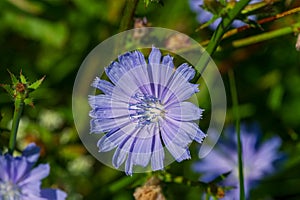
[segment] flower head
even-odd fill
[[[16,157],[11,156],[10,154],[0,155],[0,199],[3,200],[48,200],[62,200],[66,198],[66,194],[60,190],[54,189],[41,189],[41,179],[45,178],[49,173],[50,168],[48,164],[41,164],[36,167],[33,167],[39,156],[40,149],[34,144],[29,144],[25,150],[23,151],[22,156]]]
[[[197,14],[197,21],[202,24],[208,22],[211,18],[212,20],[213,15],[212,13],[206,10],[202,7],[204,4],[204,0],[189,0],[191,9],[193,11]],[[221,18],[217,18],[214,22],[209,25],[210,28],[214,30],[215,30],[220,23],[221,22]],[[232,24],[233,27],[239,27],[244,25],[246,24],[242,21],[238,20],[234,20]],[[261,0],[251,0],[249,4],[257,3],[263,1]],[[257,19],[255,15],[251,15],[247,17],[249,18],[247,19],[253,20]],[[215,7],[213,4],[212,7]],[[215,1],[210,1],[213,2]],[[226,0],[228,1],[230,0]]]
[[[195,70],[187,64],[182,64],[176,69],[174,68],[173,59],[170,55],[162,56],[160,50],[153,47],[148,59],[148,64],[140,51],[129,52],[119,56],[118,61],[112,63],[107,67],[105,71],[111,82],[96,78],[92,86],[101,90],[104,94],[93,96],[89,96],[89,102],[92,109],[90,112],[91,119],[90,124],[92,133],[107,132],[97,143],[100,152],[106,152],[116,148],[112,161],[113,167],[118,168],[126,161],[125,166],[125,173],[132,174],[134,165],[146,167],[151,160],[151,170],[159,170],[164,168],[164,146],[178,162],[190,158],[190,154],[187,146],[194,140],[201,143],[205,135],[194,121],[200,119],[202,114],[202,109],[187,101],[192,95],[199,91],[198,85],[188,82],[195,76]]]
[[[255,130],[252,126],[249,130],[248,127],[242,126],[241,129],[242,151],[244,174],[245,191],[247,196],[248,196],[250,190],[254,185],[254,184],[266,175],[274,171],[273,162],[281,157],[278,153],[278,150],[281,144],[281,140],[277,137],[272,138],[263,143],[259,143],[259,137],[258,130]],[[203,173],[202,179],[205,181],[211,181],[218,176],[227,172],[231,172],[222,183],[226,186],[230,186],[235,187],[226,194],[224,199],[239,199],[239,184],[238,171],[237,148],[236,134],[234,130],[228,128],[224,135],[225,137],[221,139],[215,148],[201,161],[194,165],[194,170]]]

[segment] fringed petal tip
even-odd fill
[[[149,56],[148,61],[149,59],[149,64],[151,65],[156,64],[160,64],[161,60],[161,53],[159,49],[153,46],[152,45],[152,49]]]
[[[189,81],[193,79],[196,73],[192,66],[191,66],[186,63],[184,63],[178,67],[176,71],[179,73],[182,73],[180,74],[188,80],[186,81]]]
[[[176,159],[177,162],[182,162],[182,161],[191,159],[190,151],[187,149],[181,156]]]
[[[97,87],[100,80],[102,80],[98,77],[97,77],[92,81],[91,86],[95,88],[99,88]]]
[[[194,84],[190,83],[191,85],[194,89],[194,93],[198,93],[200,91],[199,86],[199,84]]]
[[[199,129],[198,130],[194,138],[194,139],[197,143],[202,144],[205,139],[207,136],[206,134]]]
[[[113,91],[114,85],[111,83],[105,80],[103,80],[98,77],[97,76],[93,82],[92,82],[91,86],[102,91],[103,93],[107,95],[111,95]]]

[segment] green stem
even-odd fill
[[[203,54],[200,59],[197,65],[196,66],[197,71],[201,73],[197,74],[196,78],[199,79],[201,74],[203,73],[207,66],[210,59],[210,58],[216,50],[218,46],[221,41],[223,36],[233,21],[248,4],[251,0],[242,0],[238,2],[237,2],[234,8],[228,11],[227,16],[223,18],[221,22],[214,33],[206,49],[207,54]]]
[[[206,51],[211,55],[214,53],[228,27],[230,26],[233,21],[240,13],[243,9],[243,8],[247,6],[250,1],[251,0],[240,0],[236,5],[236,6],[227,13],[228,16],[222,19],[221,23],[220,23],[212,37],[210,42],[207,47]]]
[[[111,184],[108,188],[109,191],[113,193],[119,191],[121,189],[126,187],[127,186],[132,184],[137,180],[141,178],[142,177],[138,175],[134,175],[132,176],[128,176],[124,177],[117,181]]]
[[[235,125],[235,129],[237,134],[237,138],[238,156],[238,166],[239,176],[240,200],[245,200],[244,178],[243,171],[242,151],[242,145],[240,129],[240,120],[238,104],[238,99],[236,86],[234,74],[233,69],[230,69],[228,73],[229,77],[230,86],[232,101],[233,106],[233,110],[235,117],[235,121],[236,121]]]
[[[277,37],[295,32],[300,32],[300,23],[296,23],[296,24],[276,30],[250,37],[234,41],[233,40],[232,46],[235,47],[240,47],[245,46],[256,43],[271,39]]]
[[[210,199],[210,195],[206,193],[205,196],[205,200],[209,200]]]
[[[14,110],[13,120],[11,132],[9,143],[9,153],[12,154],[13,154],[15,148],[17,133],[23,109],[24,104],[22,99],[18,98],[16,98],[14,104],[15,109]]]
[[[125,4],[125,7],[122,19],[120,25],[120,31],[124,31],[130,29],[132,27],[133,19],[134,14],[139,0],[127,0]]]

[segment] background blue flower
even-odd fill
[[[140,51],[129,52],[119,56],[118,62],[114,62],[105,70],[112,83],[96,78],[92,85],[105,93],[94,96],[89,96],[89,102],[92,109],[90,112],[91,121],[90,122],[92,133],[107,132],[98,142],[99,151],[104,152],[109,151],[116,148],[113,158],[113,164],[115,168],[119,168],[126,160],[125,167],[126,174],[132,174],[134,165],[147,166],[150,161],[152,170],[159,170],[164,168],[164,162],[165,156],[164,147],[166,147],[171,154],[178,162],[190,158],[190,154],[188,148],[189,144],[194,140],[201,143],[205,135],[194,121],[200,119],[202,115],[202,109],[187,101],[192,95],[199,91],[197,84],[191,84],[189,81],[195,76],[195,71],[192,67],[185,63],[181,65],[175,70],[172,57],[168,55],[162,57],[161,53],[158,49],[153,47],[148,59],[148,64]]]
[[[0,199],[3,200],[61,200],[65,199],[67,195],[63,191],[56,189],[41,189],[41,180],[49,175],[50,168],[48,164],[40,164],[34,168],[34,166],[38,158],[39,158],[40,148],[35,145],[36,144],[30,143],[23,152],[21,157],[14,157],[9,154],[1,155],[0,158]]]
[[[275,170],[273,164],[273,163],[282,156],[278,152],[281,142],[280,138],[274,137],[269,139],[263,143],[259,143],[260,134],[258,128],[254,126],[248,127],[242,124],[241,131],[242,149],[244,173],[245,191],[247,196],[249,196],[249,192],[256,182],[263,178],[266,174],[270,174]],[[200,178],[205,181],[211,181],[218,176],[227,172],[231,172],[227,178],[221,184],[225,186],[232,186],[235,188],[226,192],[225,199],[231,200],[235,199],[239,199],[239,184],[238,171],[237,146],[236,133],[233,128],[228,128],[224,133],[222,138],[218,142],[214,149],[204,158],[193,166],[194,170],[203,174],[204,175]]]
[[[192,11],[194,11],[197,15],[197,21],[202,24],[203,24],[210,20],[213,16],[214,15],[210,12],[202,8],[201,6],[203,6],[203,0],[189,0],[190,7]],[[217,18],[213,23],[209,25],[210,28],[214,30],[215,30],[221,21],[221,18]],[[233,27],[239,27],[245,25],[245,24],[243,21],[239,20],[234,20],[232,24]],[[251,0],[249,4],[257,3],[263,1],[261,0]],[[249,18],[247,19],[253,20],[257,19],[255,15],[251,15],[247,17]]]

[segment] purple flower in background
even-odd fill
[[[64,200],[67,195],[60,190],[54,189],[40,189],[42,179],[49,175],[49,171],[50,169],[48,164],[41,164],[35,167],[34,166],[36,162],[39,157],[40,149],[33,143],[28,145],[24,151],[23,150],[22,156],[14,157],[10,154],[0,155],[0,199],[3,200]]]
[[[204,3],[203,1],[205,0],[189,0],[191,10],[195,12],[197,15],[197,21],[202,24],[203,24],[209,21],[213,16],[214,15],[210,12],[202,8],[201,5],[202,7]],[[209,25],[210,28],[214,30],[215,30],[221,21],[221,18],[217,18],[213,23]],[[245,24],[243,21],[239,20],[234,20],[232,24],[233,27],[239,27],[245,25]],[[263,1],[261,0],[251,0],[249,4],[257,3]],[[247,17],[249,18],[247,19],[253,20],[257,19],[255,15],[251,15]]]
[[[171,154],[178,162],[190,158],[188,146],[194,139],[200,144],[205,136],[194,121],[200,119],[203,111],[192,103],[186,101],[194,94],[199,91],[197,84],[191,84],[189,81],[195,76],[195,70],[185,62],[175,70],[172,57],[168,55],[162,57],[160,50],[153,47],[148,59],[148,64],[140,51],[129,52],[124,54],[119,57],[117,62],[113,62],[104,70],[112,83],[96,78],[92,85],[105,93],[94,96],[89,96],[89,102],[92,109],[90,112],[91,119],[90,124],[92,133],[107,132],[97,143],[100,152],[106,152],[116,148],[112,161],[114,167],[119,168],[126,160],[125,167],[126,174],[132,175],[134,165],[146,167],[150,161],[152,170],[159,170],[164,168],[164,157],[165,159],[164,147],[166,147]]]
[[[281,140],[277,137],[269,139],[263,143],[259,143],[259,131],[252,127],[248,129],[249,127],[242,126],[241,129],[242,151],[244,172],[244,179],[246,196],[248,197],[250,189],[254,186],[256,182],[263,178],[267,174],[269,174],[274,171],[273,162],[280,158],[282,156],[277,152],[281,144]],[[237,148],[236,134],[234,130],[227,129],[224,134],[215,147],[204,159],[193,166],[195,171],[203,173],[202,180],[208,182],[220,175],[227,172],[231,172],[227,178],[222,183],[222,185],[235,187],[233,189],[228,191],[226,194],[224,199],[233,200],[239,199],[239,184],[238,171]]]

